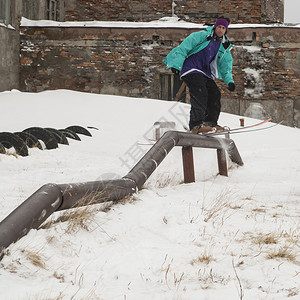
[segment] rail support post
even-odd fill
[[[224,176],[228,176],[227,164],[226,159],[226,151],[223,149],[217,149],[217,156],[218,162],[219,174]]]
[[[183,167],[184,175],[184,183],[188,183],[195,182],[194,168],[193,155],[193,150],[191,146],[185,146],[183,147],[182,148]]]

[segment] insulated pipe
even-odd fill
[[[54,212],[58,210],[68,209],[74,207],[103,202],[119,200],[134,193],[143,186],[146,181],[174,146],[195,147],[221,149],[225,149],[228,153],[231,160],[240,165],[244,164],[235,145],[231,139],[223,139],[173,131],[168,131],[163,136],[142,158],[131,170],[128,174],[121,179],[115,180],[98,181],[73,184],[48,184],[43,186],[26,200],[0,223],[0,261],[3,256],[5,248],[22,237],[27,234],[30,229],[37,228]]]
[[[47,184],[43,186],[33,194],[18,207],[0,223],[0,260],[4,253],[5,248],[22,237],[28,233],[30,229],[34,229],[39,227],[52,213],[56,211],[61,204],[62,200],[61,194],[61,190],[58,185],[54,184]]]
[[[167,155],[171,150],[177,144],[179,140],[179,132],[173,131],[168,131],[163,135],[161,139],[159,139],[131,170],[124,178],[132,179],[140,190],[145,182],[157,167]]]
[[[4,250],[11,244],[15,242],[28,233],[30,229],[38,228],[53,212],[57,211],[86,205],[119,200],[136,192],[136,183],[129,179],[121,179],[117,180],[100,181],[72,184],[64,184],[60,185],[52,184],[48,184],[43,186],[28,198],[0,223],[0,261],[4,254]]]
[[[154,145],[134,167],[130,171],[124,178],[128,178],[132,180],[137,183],[137,188],[140,189],[145,182],[165,157],[171,150],[174,146],[210,148],[213,149],[225,149],[229,156],[232,161],[242,166],[243,162],[240,156],[235,144],[233,140],[229,139],[225,139],[213,137],[204,136],[193,134],[175,131],[168,131],[163,135],[161,139],[157,141]]]
[[[226,148],[230,158],[239,165],[243,165],[242,160],[233,141],[227,139],[215,138],[198,135],[192,135],[188,133],[183,133],[175,131],[168,131],[153,146],[130,171],[130,172],[121,179],[115,180],[97,181],[72,184],[65,184],[59,185],[63,193],[62,196],[62,205],[57,209],[60,210],[69,209],[69,208],[110,201],[116,201],[134,193],[141,188],[146,181],[171,150],[175,146],[189,146],[205,148],[210,148],[220,150]]]
[[[203,136],[195,134],[184,133],[180,133],[180,137],[177,146],[187,146],[205,148],[220,149],[224,149],[228,152],[229,157],[233,162],[239,164],[237,165],[243,166],[243,162],[241,157],[233,140],[231,139],[218,138],[218,137]]]
[[[136,192],[137,190],[135,182],[129,179],[116,179],[118,180],[113,180],[97,181],[81,183],[71,184],[65,184],[59,185],[62,192],[62,204],[57,210],[62,210],[82,206],[110,201],[114,201],[122,199],[127,196],[132,194]]]

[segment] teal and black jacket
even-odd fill
[[[179,46],[175,48],[169,53],[164,61],[168,68],[174,68],[181,71],[185,59],[207,47],[213,35],[213,27],[206,27],[206,30],[195,32],[189,35]],[[232,65],[233,61],[232,56],[230,51],[233,46],[229,41],[226,35],[224,35],[217,54],[214,60],[210,63],[211,72],[214,78],[223,79],[226,84],[229,84],[230,82],[234,82],[232,75]]]

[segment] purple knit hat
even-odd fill
[[[220,25],[222,25],[226,28],[226,32],[228,29],[229,23],[226,19],[222,18],[218,18],[215,23],[214,25],[214,29],[215,28]]]

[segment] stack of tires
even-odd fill
[[[62,144],[69,145],[68,138],[73,139],[80,141],[81,140],[79,136],[81,134],[88,136],[92,136],[90,132],[85,128],[81,126],[76,125],[74,126],[70,126],[64,129],[33,127],[28,128],[20,132],[16,132],[12,133],[8,132],[0,132],[0,153],[5,154],[7,149],[14,148],[17,155],[24,156],[28,156],[28,148],[36,147],[42,150],[45,149],[54,149],[58,147],[58,144]]]

